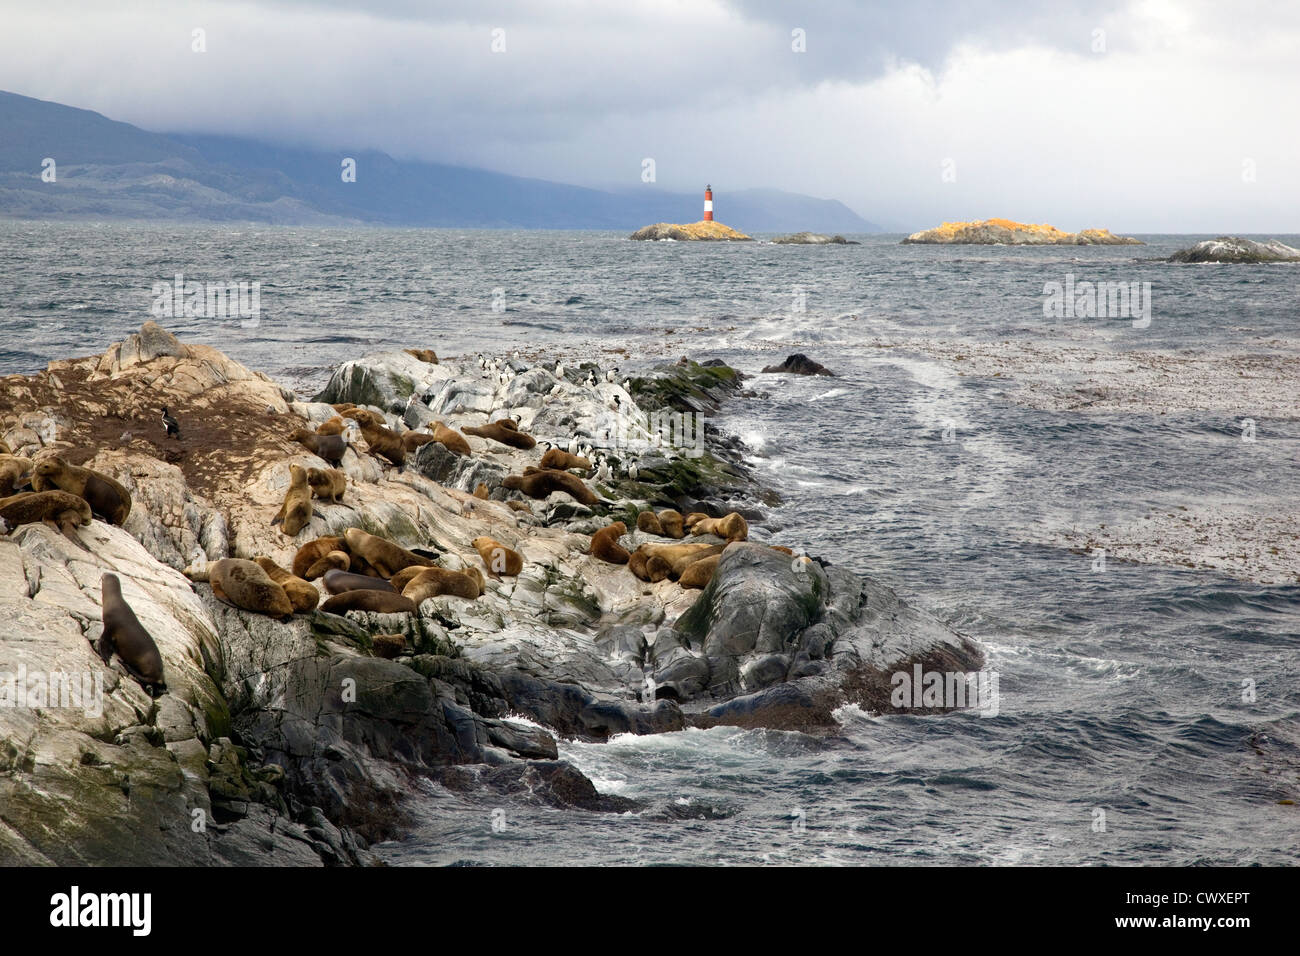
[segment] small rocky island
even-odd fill
[[[832,236],[804,231],[770,240],[775,244],[793,244],[826,245],[830,244],[845,245],[856,245],[861,243],[854,240],[848,240],[840,234]]]
[[[1046,224],[1027,224],[996,218],[982,221],[964,222],[946,222],[938,227],[913,234],[902,240],[902,244],[970,244],[993,245],[1142,245],[1141,241],[1136,238],[1117,236],[1105,229],[1086,229],[1076,233],[1068,233]]]
[[[906,671],[973,672],[984,666],[982,649],[871,577],[803,555],[799,530],[764,527],[772,492],[757,484],[739,441],[710,430],[706,448],[633,447],[648,416],[689,417],[741,399],[741,373],[718,362],[665,364],[618,384],[589,361],[568,369],[510,359],[449,358],[399,346],[340,365],[321,394],[306,400],[209,346],[184,343],[152,322],[100,355],[54,362],[41,374],[0,378],[0,695],[0,865],[351,865],[377,862],[369,846],[411,830],[410,796],[434,786],[490,807],[517,800],[574,812],[638,812],[641,802],[599,792],[556,743],[729,725],[837,734],[836,709],[850,703],[875,713],[892,712],[891,675]],[[110,607],[156,641],[165,685],[144,686],[121,659],[96,652]],[[50,687],[57,673],[88,679],[99,692],[64,701]],[[40,488],[50,474],[73,491]],[[105,493],[129,506],[104,512]]]
[[[1300,262],[1300,250],[1286,245],[1275,239],[1263,243],[1238,237],[1219,237],[1200,242],[1193,246],[1175,253],[1166,261],[1178,263],[1247,263]]]
[[[659,223],[646,226],[633,233],[629,238],[633,240],[713,241],[752,241],[751,237],[719,222],[710,220],[702,220],[695,223],[687,224]]]

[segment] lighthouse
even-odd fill
[[[704,202],[703,221],[713,221],[713,201],[711,185],[706,185],[706,189],[704,195]]]

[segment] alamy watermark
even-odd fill
[[[103,672],[57,672],[30,671],[23,664],[15,671],[0,671],[0,707],[32,709],[78,709],[88,718],[97,718],[103,715]]]
[[[173,282],[159,281],[152,285],[153,302],[150,311],[155,318],[184,317],[218,319],[239,318],[242,328],[257,328],[260,324],[260,301],[261,283],[256,281],[206,282],[187,281],[183,273],[177,273]]]
[[[606,412],[595,428],[595,440],[604,446],[624,450],[668,449],[681,456],[693,458],[703,456],[705,449],[704,416],[697,412],[684,412],[667,409],[659,409],[648,412],[635,409]]]
[[[891,706],[897,709],[938,708],[949,709],[972,709],[977,711],[980,717],[995,717],[1000,711],[999,675],[997,671],[954,672],[924,671],[918,662],[910,671],[897,671],[891,677]]]
[[[1049,281],[1043,285],[1043,315],[1047,318],[1118,318],[1131,319],[1133,329],[1144,329],[1150,326],[1152,317],[1151,283],[1147,281],[1115,282],[1076,281],[1074,273],[1067,273],[1063,282]]]

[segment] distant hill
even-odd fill
[[[641,189],[601,190],[436,163],[398,160],[379,151],[342,148],[330,152],[273,145],[230,136],[151,133],[92,112],[0,91],[0,217],[244,221],[310,225],[349,224],[503,228],[632,230],[656,221],[691,221],[701,208],[702,194],[672,194],[648,185]],[[772,190],[751,189],[717,194],[718,219],[749,232],[879,232],[879,228],[837,201]],[[41,182],[41,162],[49,156],[57,163],[57,182]],[[356,159],[356,182],[345,183],[340,176],[343,157]]]

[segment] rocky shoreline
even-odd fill
[[[1068,233],[1046,224],[1027,224],[1004,219],[989,219],[983,221],[961,222],[946,222],[935,228],[913,234],[902,240],[902,244],[1058,245],[1142,245],[1141,241],[1135,238],[1114,235],[1108,229],[1084,229],[1077,233]]]
[[[719,363],[664,365],[623,381],[591,364],[557,371],[508,358],[440,362],[396,349],[339,366],[322,394],[307,402],[210,347],[187,345],[150,322],[140,332],[92,358],[54,362],[41,374],[0,379],[3,438],[16,455],[35,461],[55,455],[113,477],[130,492],[134,506],[121,528],[98,520],[64,531],[45,523],[20,524],[0,540],[0,674],[28,675],[27,695],[0,681],[0,864],[352,865],[374,863],[367,845],[409,832],[405,802],[421,785],[593,812],[636,810],[635,802],[603,794],[558,754],[556,735],[592,740],[726,724],[829,733],[840,705],[888,711],[891,673],[913,667],[970,673],[984,665],[981,649],[872,579],[802,555],[797,535],[764,527],[764,506],[773,499],[745,467],[742,447],[696,417],[741,394],[741,374]],[[264,556],[287,568],[302,544],[351,528],[431,553],[448,569],[486,568],[473,542],[487,534],[523,557],[518,575],[489,576],[480,598],[430,597],[412,613],[308,611],[284,620],[230,606],[193,572],[221,559]],[[467,435],[468,456],[429,440],[395,467],[351,431],[339,466],[348,478],[341,502],[317,501],[306,526],[292,538],[270,522],[288,489],[290,468],[328,465],[288,436],[332,420],[344,402],[362,407],[396,432],[422,431],[436,420]],[[719,551],[712,579],[699,591],[667,578],[652,583],[590,553],[593,533],[621,519],[628,551],[667,540],[637,528],[638,512],[666,507],[718,517],[735,511],[748,519],[747,541],[695,536]],[[470,431],[508,414],[523,432],[562,448],[577,440],[605,458],[597,475],[575,475],[596,497],[585,505],[562,491],[529,499],[504,481],[537,464],[543,447],[522,450]],[[110,572],[163,655],[168,692],[152,698],[116,661],[106,667],[92,645],[101,632],[100,578]],[[71,706],[33,694],[37,676],[67,672],[100,681],[103,707]],[[180,425],[180,438],[167,438],[157,411],[166,405]],[[658,442],[656,426],[667,417],[686,441]]]

